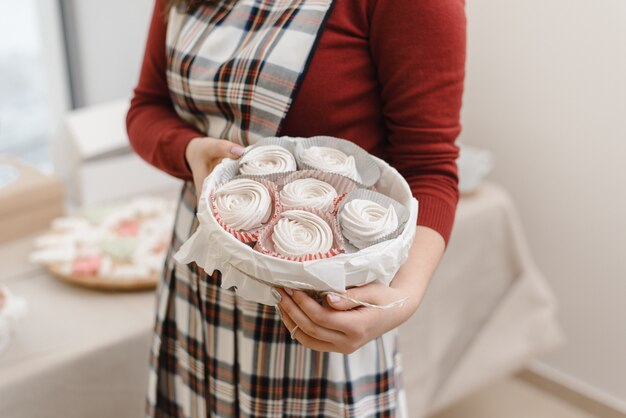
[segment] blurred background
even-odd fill
[[[463,196],[451,247],[438,274],[450,293],[463,287],[453,268],[458,256],[468,263],[465,280],[479,280],[485,273],[497,276],[495,264],[511,264],[510,281],[477,318],[469,335],[441,337],[441,346],[430,346],[430,350],[448,353],[433,378],[425,368],[420,381],[434,382],[410,415],[436,414],[440,417],[547,417],[626,416],[626,192],[622,182],[626,177],[626,1],[617,0],[486,1],[467,1],[468,29],[468,63],[460,142],[480,153],[475,162],[482,182]],[[82,207],[123,201],[138,194],[173,197],[180,183],[141,162],[129,149],[123,119],[139,71],[153,1],[0,0],[0,156],[25,162],[61,185],[65,213],[75,213]],[[44,228],[0,238],[0,258],[5,261],[0,281],[27,301],[30,310],[13,326],[11,346],[0,357],[0,375],[13,376],[0,385],[0,417],[28,416],[21,385],[30,377],[61,376],[66,384],[34,390],[43,402],[52,396],[53,411],[62,411],[70,404],[78,417],[85,402],[121,417],[141,414],[153,304],[152,293],[104,294],[51,282],[38,267],[25,267],[34,237]],[[105,329],[121,330],[118,321],[127,322],[125,331],[108,340],[100,334],[85,344],[64,327],[59,333],[72,338],[43,351],[31,348],[53,338],[35,324],[42,305],[57,309],[46,301],[45,288],[59,293],[59,304],[80,298],[89,301],[89,309],[102,309],[92,317]],[[549,313],[531,327],[510,328],[505,320],[482,345],[483,354],[469,354],[473,343],[510,297],[505,289],[527,271],[536,276],[539,290],[521,295],[526,307],[507,311],[510,323],[540,311]],[[439,327],[427,313],[462,303],[436,286],[436,278],[423,311],[411,326],[434,333]],[[70,362],[96,370],[124,370],[137,376],[120,386],[114,380],[70,371]],[[475,293],[450,329],[464,329],[462,321],[492,286],[486,282],[485,293]],[[478,211],[486,213],[503,214],[501,221],[491,215],[483,229],[464,227]],[[466,250],[478,237],[486,243],[475,271]],[[484,380],[465,377],[485,366]],[[106,401],[113,391],[122,399],[115,407]],[[73,318],[87,308],[76,305],[66,313]],[[134,353],[138,360],[129,368],[122,362]],[[16,195],[1,189],[0,198],[9,201]],[[494,166],[486,180],[482,180],[484,165]],[[462,341],[468,352],[448,350]],[[35,276],[44,283],[29,288]],[[424,359],[433,359],[434,353],[423,351]],[[69,327],[91,329],[94,323]],[[81,379],[95,384],[88,391]],[[489,357],[503,361],[483,363]],[[502,252],[487,250],[491,244]],[[508,342],[516,348],[501,348]],[[124,339],[126,346],[114,345]]]

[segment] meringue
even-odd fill
[[[225,184],[218,188],[214,195],[215,199],[215,207],[218,214],[226,225],[235,230],[247,231],[258,228],[269,220],[272,212],[272,200],[269,192],[264,185],[256,181],[249,179],[235,179]]]
[[[272,237],[276,251],[284,256],[295,257],[310,254],[326,253],[331,250],[334,237],[331,229],[327,222],[317,215],[308,211],[298,210],[291,210],[281,213],[281,217],[274,227]]]
[[[245,153],[239,162],[239,169],[242,174],[253,175],[264,175],[285,172],[296,171],[297,167],[294,156],[286,149],[277,145],[264,145],[254,147]]]
[[[347,177],[358,182],[362,181],[356,167],[356,162],[354,156],[349,156],[339,150],[329,147],[313,146],[304,150],[301,155],[302,162],[316,169],[328,172],[336,173]]]
[[[337,193],[333,186],[323,181],[311,178],[305,178],[296,180],[285,185],[283,189],[280,193],[280,202],[285,208],[306,207],[310,207],[321,210],[325,210],[329,208],[337,197]]]
[[[398,217],[396,211],[392,205],[386,208],[372,201],[363,199],[353,199],[344,205],[339,216],[339,221],[342,228],[343,235],[351,244],[360,249],[367,247],[376,241],[395,231],[398,227]]]

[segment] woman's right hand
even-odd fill
[[[185,151],[185,157],[192,173],[197,196],[199,199],[204,180],[221,160],[225,158],[238,159],[244,152],[244,148],[227,140],[218,139],[207,137],[199,137],[191,140],[188,144]]]

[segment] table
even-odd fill
[[[523,366],[529,359],[558,344],[561,337],[555,318],[556,305],[551,293],[530,257],[515,210],[506,192],[495,184],[485,184],[475,194],[461,198],[451,243],[419,310],[400,330],[400,344],[403,355],[404,379],[411,418],[417,418],[442,408],[483,384]],[[147,367],[155,298],[153,292],[123,294],[98,292],[70,286],[50,277],[40,268],[26,263],[31,240],[24,239],[0,247],[0,281],[29,301],[29,313],[22,321],[8,351],[0,356],[0,417],[13,418],[63,417],[120,418],[142,416],[147,382]]]
[[[145,389],[147,384],[148,356],[155,303],[154,292],[130,293],[103,293],[67,285],[49,276],[42,268],[28,264],[26,260],[31,247],[32,237],[1,247],[0,258],[3,266],[0,281],[9,287],[14,293],[27,299],[30,311],[22,320],[7,352],[0,354],[0,418],[41,417],[85,418],[136,417],[143,416]]]
[[[556,319],[557,302],[531,257],[521,226],[519,217],[509,196],[500,186],[485,182],[476,193],[461,197],[450,243],[430,286],[417,312],[399,329],[400,347],[404,361],[404,383],[407,389],[409,417],[418,418],[441,409],[487,383],[521,368],[533,358],[558,346],[563,338]]]

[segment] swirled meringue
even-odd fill
[[[285,208],[306,207],[312,207],[321,210],[325,210],[329,208],[337,196],[337,193],[333,186],[320,180],[311,178],[303,178],[291,182],[285,185],[283,189],[280,193],[280,201]]]
[[[246,152],[239,162],[239,169],[242,174],[253,175],[262,175],[285,172],[294,171],[297,169],[295,158],[287,149],[277,145],[262,145],[253,148]]]
[[[272,237],[276,252],[289,257],[295,257],[310,254],[326,253],[332,248],[333,240],[333,234],[331,228],[322,218],[315,214],[307,211],[299,210],[290,210],[281,213],[281,217],[274,227]]]
[[[347,155],[341,151],[330,147],[312,146],[303,151],[300,157],[303,163],[319,170],[336,173],[347,177],[361,183],[361,178],[357,170],[355,158]]]
[[[268,221],[272,212],[272,202],[270,194],[266,187],[262,184],[256,181],[249,179],[235,179],[219,187],[215,193],[215,208],[224,223],[234,230],[248,231],[259,227]]]
[[[387,209],[373,201],[362,199],[353,199],[344,205],[339,216],[339,221],[342,228],[342,232],[345,237],[351,244],[360,249],[364,248],[379,239],[395,231],[398,227],[398,216],[392,204]]]

